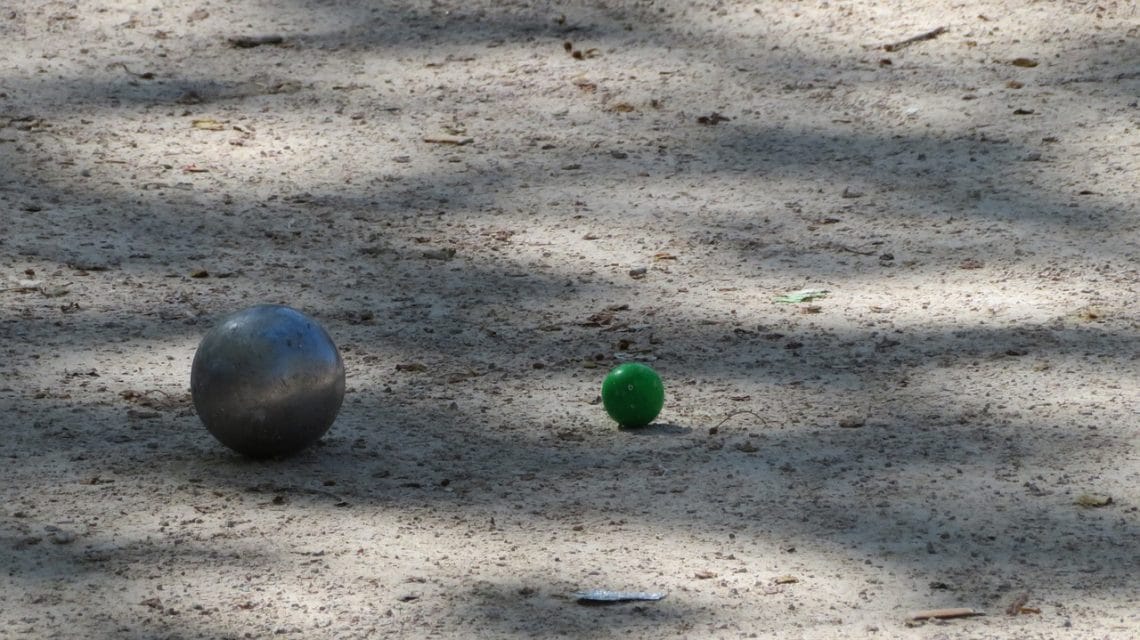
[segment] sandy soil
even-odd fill
[[[1138,177],[1140,173],[1140,14],[1135,2],[693,1],[493,2],[489,0],[73,1],[6,0],[0,12],[0,407],[4,434],[0,475],[0,637],[11,638],[613,638],[1133,638],[1140,634],[1140,406]],[[343,349],[350,385],[339,420],[318,446],[283,461],[246,461],[213,441],[189,405],[189,366],[199,338],[222,315],[255,302],[286,302],[319,318]],[[604,372],[621,360],[647,361],[663,375],[669,397],[659,423],[640,431],[618,430],[597,403]],[[582,607],[570,594],[587,587],[667,592],[661,602]],[[954,607],[986,614],[941,622],[909,621],[913,611]],[[804,288],[828,289],[827,297],[790,305],[773,299]]]

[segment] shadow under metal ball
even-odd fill
[[[299,451],[319,440],[331,427],[342,403],[345,391],[345,371],[343,361],[332,339],[319,323],[297,310],[281,305],[259,305],[228,315],[205,335],[197,350],[192,364],[191,391],[196,411],[210,433],[226,446],[247,456],[261,458],[285,456]]]

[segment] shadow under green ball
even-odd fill
[[[601,394],[604,408],[611,418],[624,427],[641,427],[649,424],[657,417],[664,405],[664,389],[660,376],[651,368],[641,363],[626,363],[613,368],[603,381]]]

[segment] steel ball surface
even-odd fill
[[[331,337],[316,320],[292,308],[281,305],[258,305],[226,316],[204,336],[194,356],[191,374],[191,393],[196,411],[209,432],[224,445],[244,455],[256,458],[282,457],[298,452],[319,440],[333,424],[342,403],[345,391],[345,371],[343,361]]]

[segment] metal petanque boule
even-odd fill
[[[195,354],[191,374],[191,392],[196,411],[209,432],[224,445],[247,456],[258,458],[280,457],[298,452],[320,439],[332,425],[342,403],[345,391],[345,371],[343,361],[332,339],[318,322],[297,310],[281,305],[257,305],[227,316],[204,336]]]

